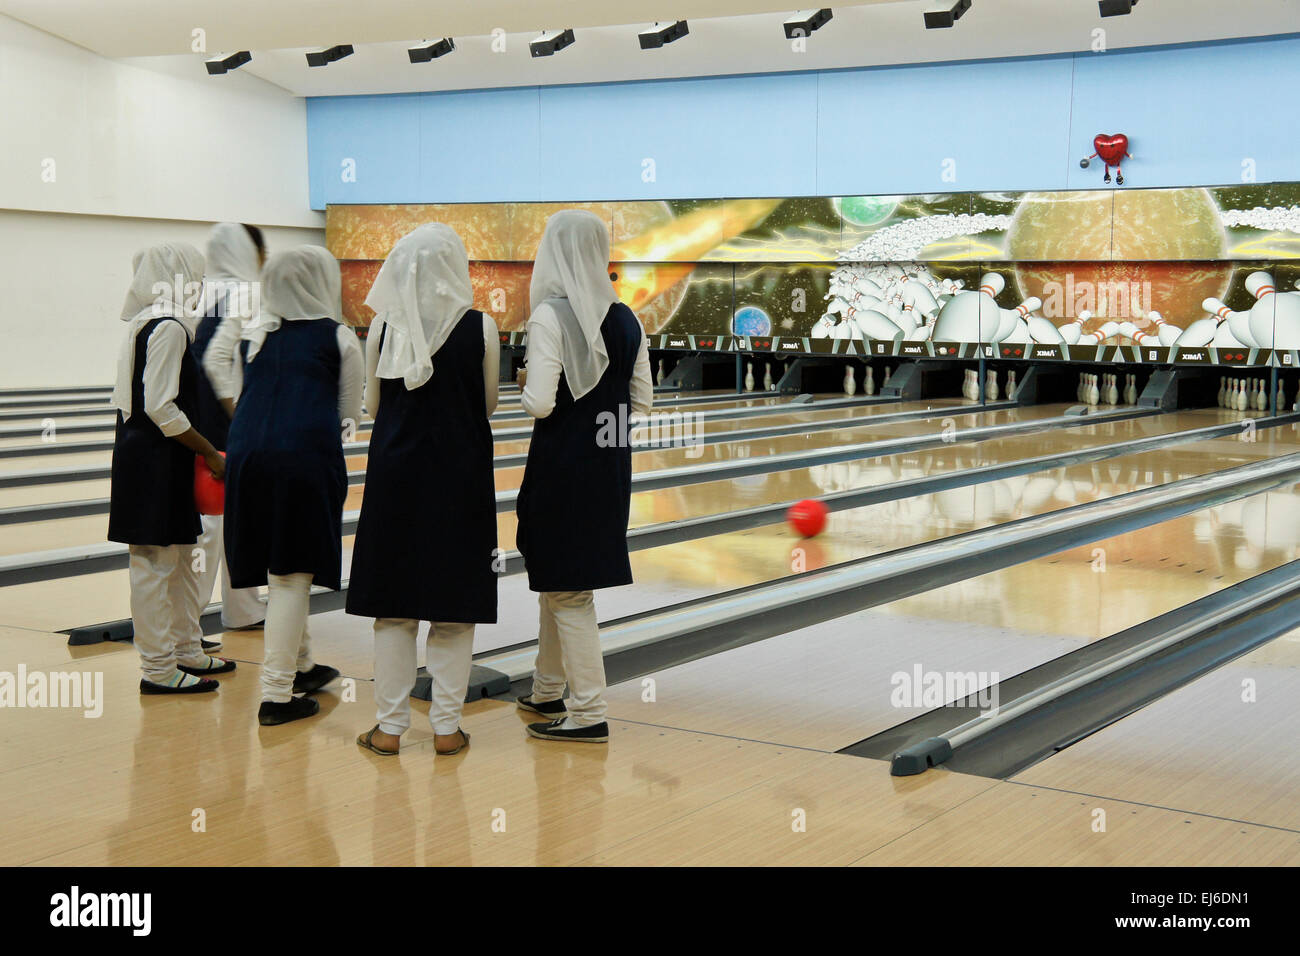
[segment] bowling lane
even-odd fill
[[[833,751],[913,718],[934,705],[916,706],[907,693],[919,683],[954,674],[977,674],[981,685],[1004,679],[1289,561],[1298,541],[1294,523],[1263,547],[1251,531],[1255,516],[1279,507],[1293,515],[1298,486],[1226,504],[980,576],[646,676],[655,679],[656,702],[643,703],[641,679],[610,689],[610,716],[670,727]],[[1060,778],[1076,783],[1080,792],[1121,796],[1119,790],[1093,783],[1081,764]],[[1191,774],[1188,766],[1201,760],[1195,732],[1183,744],[1186,759],[1166,764],[1169,774]],[[1038,775],[1024,781],[1047,785],[1056,756],[1036,768]],[[1283,687],[1300,690],[1291,673]]]
[[[1300,629],[1284,635],[1215,670],[1011,778],[1017,782],[1299,831],[1300,825],[1300,749],[1294,745],[1300,725],[1295,703],[1300,700]],[[1294,527],[1297,516],[1293,501],[1283,515],[1270,515],[1269,528],[1280,518]]]
[[[1068,405],[1049,405],[1017,407],[982,412],[977,404],[952,410],[952,416],[902,422],[877,421],[808,433],[764,438],[746,439],[695,446],[639,452],[633,456],[633,472],[638,473],[718,462],[761,458],[779,454],[805,453],[841,445],[938,434],[949,425],[961,429],[1016,423],[1028,423],[1061,416]],[[496,469],[497,491],[517,488],[523,477],[523,467]]]

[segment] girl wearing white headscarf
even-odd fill
[[[467,253],[458,235],[444,224],[423,225],[396,242],[365,301],[376,312],[367,343],[369,373],[367,405],[376,416],[367,458],[366,490],[355,537],[347,612],[374,617],[376,725],[357,742],[378,755],[397,754],[402,733],[410,727],[410,696],[417,672],[416,643],[420,621],[429,621],[426,663],[433,682],[429,717],[439,755],[458,753],[470,740],[459,725],[471,669],[475,624],[497,620],[496,572],[493,566],[497,541],[492,435],[488,420],[498,401],[499,339],[493,319],[474,308]]]
[[[527,329],[526,372],[521,373],[522,407],[536,419],[516,508],[518,519],[517,546],[525,559],[530,589],[540,593],[538,652],[531,693],[518,699],[519,707],[552,719],[528,726],[530,735],[544,739],[607,742],[604,668],[592,591],[633,582],[626,544],[632,463],[627,420],[649,412],[653,391],[646,338],[634,313],[617,299],[609,276],[609,239],[605,223],[591,212],[565,209],[549,218],[537,255],[530,288],[532,314]],[[566,682],[572,695],[567,705],[562,698]]]
[[[341,435],[353,432],[360,416],[363,362],[355,332],[339,323],[341,282],[338,263],[323,247],[301,246],[270,256],[261,275],[261,314],[241,333],[248,346],[243,386],[228,437],[225,548],[232,586],[239,588],[268,585],[260,724],[278,724],[315,715],[320,705],[306,696],[323,688],[340,673],[313,661],[307,624],[312,584],[338,590],[341,584],[341,519],[348,483]]]
[[[194,499],[195,455],[201,456],[215,477],[224,474],[224,459],[192,423],[196,410],[199,372],[189,351],[204,260],[196,248],[184,243],[164,243],[139,251],[133,259],[134,274],[120,317],[128,324],[119,358],[112,402],[118,413],[113,453],[108,539],[129,545],[131,601],[135,645],[142,661],[141,693],[197,693],[217,690],[217,682],[207,677],[234,670],[236,664],[207,656],[201,645],[199,586],[190,553],[201,527]]]
[[[203,312],[190,350],[199,367],[198,426],[218,450],[224,453],[240,377],[235,351],[244,321],[251,318],[251,309],[257,298],[257,281],[263,259],[263,246],[260,229],[242,224],[225,222],[211,227],[206,250],[206,272],[203,288]],[[245,628],[261,623],[266,613],[256,588],[233,589],[223,557],[223,515],[201,515],[203,530],[198,542],[206,557],[199,579],[200,607],[210,602],[220,569],[222,582],[221,623],[226,630]],[[204,642],[209,649],[219,646],[217,642]]]

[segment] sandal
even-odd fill
[[[440,750],[435,747],[435,753],[440,756],[451,756],[456,754],[469,745],[470,739],[470,735],[466,733],[463,729],[458,728],[458,733],[463,737],[462,742],[453,749],[449,750]]]
[[[389,750],[378,747],[373,742],[373,735],[381,729],[377,723],[371,730],[361,735],[356,738],[356,743],[366,749],[376,754],[386,756],[398,755],[399,750]]]

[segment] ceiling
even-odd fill
[[[259,0],[0,0],[0,11],[107,56],[131,59],[142,66],[205,77],[202,60],[213,53],[249,49],[254,60],[238,72],[255,75],[297,95],[338,95],[468,89],[809,70],[1089,51],[1101,29],[1107,49],[1251,37],[1300,32],[1300,0],[1141,0],[1130,16],[1101,19],[1096,0],[979,0],[952,30],[924,30],[921,13],[951,0],[874,0],[834,6],[834,18],[796,53],[780,27],[795,9],[771,0],[654,0],[654,6],[597,0]],[[690,35],[659,50],[641,51],[635,36],[653,17],[689,19]],[[553,57],[531,58],[527,45],[543,29],[574,27],[576,43]],[[455,36],[457,51],[430,63],[410,65],[405,49],[423,38]],[[357,47],[354,55],[323,68],[308,68],[304,51],[349,41]],[[187,52],[194,27],[205,28],[208,54]],[[493,50],[492,29],[505,30],[505,52]]]

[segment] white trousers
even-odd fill
[[[379,728],[386,733],[401,736],[410,726],[410,697],[417,675],[417,643],[419,622],[411,619],[378,618],[374,625],[375,653],[375,693]],[[429,717],[434,734],[453,735],[459,727],[471,670],[475,626],[470,623],[430,623],[426,644],[426,667],[433,680]]]
[[[140,655],[143,675],[149,681],[162,684],[175,676],[178,664],[197,666],[204,663],[199,622],[198,574],[195,568],[195,545],[149,546],[130,545],[129,550],[130,600],[134,633],[134,643]]]
[[[224,629],[243,628],[260,622],[265,618],[266,609],[259,597],[257,588],[232,589],[230,582],[229,572],[224,558],[223,515],[201,515],[203,530],[198,542],[204,553],[205,563],[199,575],[198,587],[201,611],[210,603],[216,584],[218,567],[221,573],[222,591],[221,623]]]
[[[576,592],[539,592],[539,627],[538,648],[531,696],[536,703],[562,699],[567,679],[570,695],[566,727],[583,727],[600,723],[606,719],[607,706],[604,697],[606,681],[592,591]]]
[[[268,596],[264,634],[264,661],[262,669],[262,700],[276,703],[287,703],[292,697],[292,685],[297,672],[310,670],[313,666],[308,628],[309,598],[313,576],[310,572],[282,575],[268,574]]]

